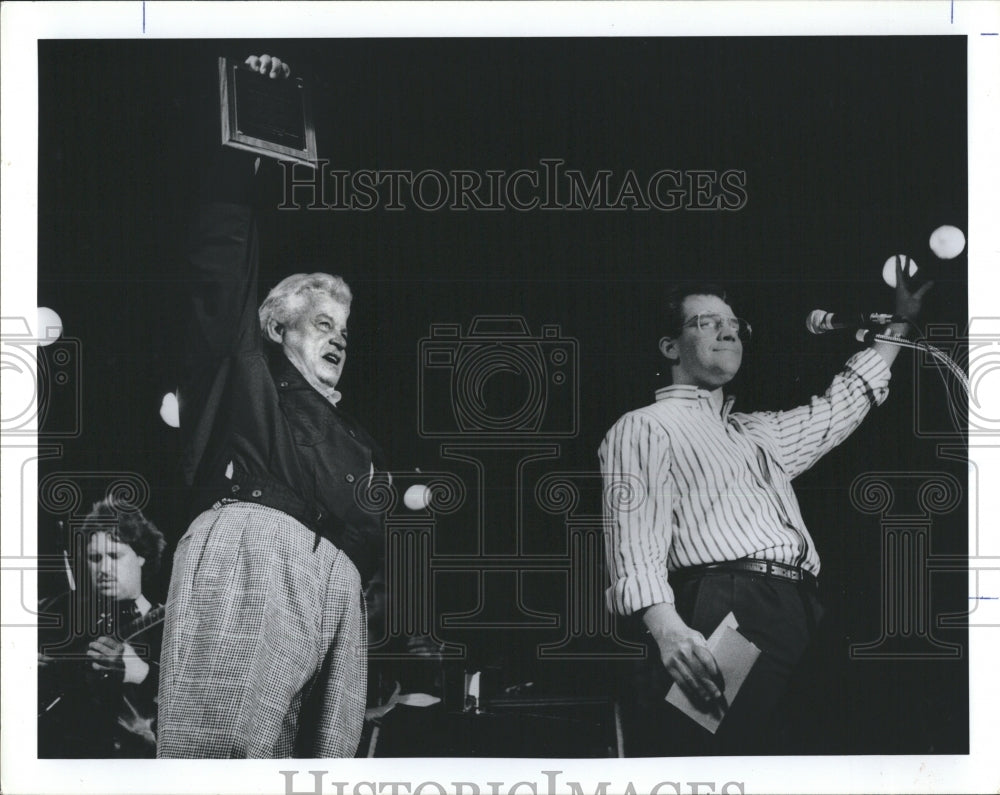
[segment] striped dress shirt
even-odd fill
[[[605,593],[609,609],[624,616],[654,604],[674,602],[668,571],[749,557],[800,566],[818,575],[821,561],[806,527],[790,482],[848,436],[858,426],[873,405],[880,405],[887,398],[890,370],[878,352],[868,348],[852,356],[823,396],[813,397],[808,404],[787,411],[732,413],[733,397],[727,399],[721,413],[713,408],[708,390],[678,384],[657,390],[655,403],[623,415],[607,433],[598,451],[604,480],[604,527],[610,586]]]

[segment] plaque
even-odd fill
[[[219,57],[219,68],[222,144],[276,159],[301,163],[315,168],[317,159],[316,141],[308,88],[303,78],[272,79],[232,59]]]

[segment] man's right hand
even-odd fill
[[[649,607],[643,615],[643,620],[658,645],[662,663],[672,678],[693,703],[706,711],[720,715],[728,707],[723,692],[725,686],[723,677],[703,635],[687,626],[677,613],[673,605],[662,603]]]

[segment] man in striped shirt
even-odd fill
[[[773,752],[781,722],[776,713],[792,673],[814,633],[821,610],[815,590],[820,561],[790,483],[859,426],[871,407],[886,400],[891,366],[900,348],[880,341],[851,357],[825,393],[790,411],[734,413],[722,389],[738,372],[751,327],[735,316],[721,288],[703,285],[674,291],[667,305],[667,333],[658,344],[671,369],[672,384],[657,391],[655,403],[623,415],[607,434],[598,452],[605,483],[605,541],[610,580],[606,601],[615,614],[641,617],[649,648],[647,664],[638,672],[626,708],[626,749],[630,756]],[[705,639],[732,610],[743,633],[763,651],[732,707],[724,703],[722,676]],[[902,336],[915,319],[931,281],[914,290],[900,263],[897,269],[896,318],[888,331]],[[663,696],[674,682],[703,710],[726,716],[713,737],[664,703]]]

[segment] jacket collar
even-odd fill
[[[275,382],[280,391],[297,391],[310,390],[320,394],[304,377],[286,356],[279,350],[276,354],[272,354],[270,358]],[[340,391],[334,390],[333,399],[329,401],[333,406],[337,406],[342,397]],[[325,396],[321,395],[325,400]]]

